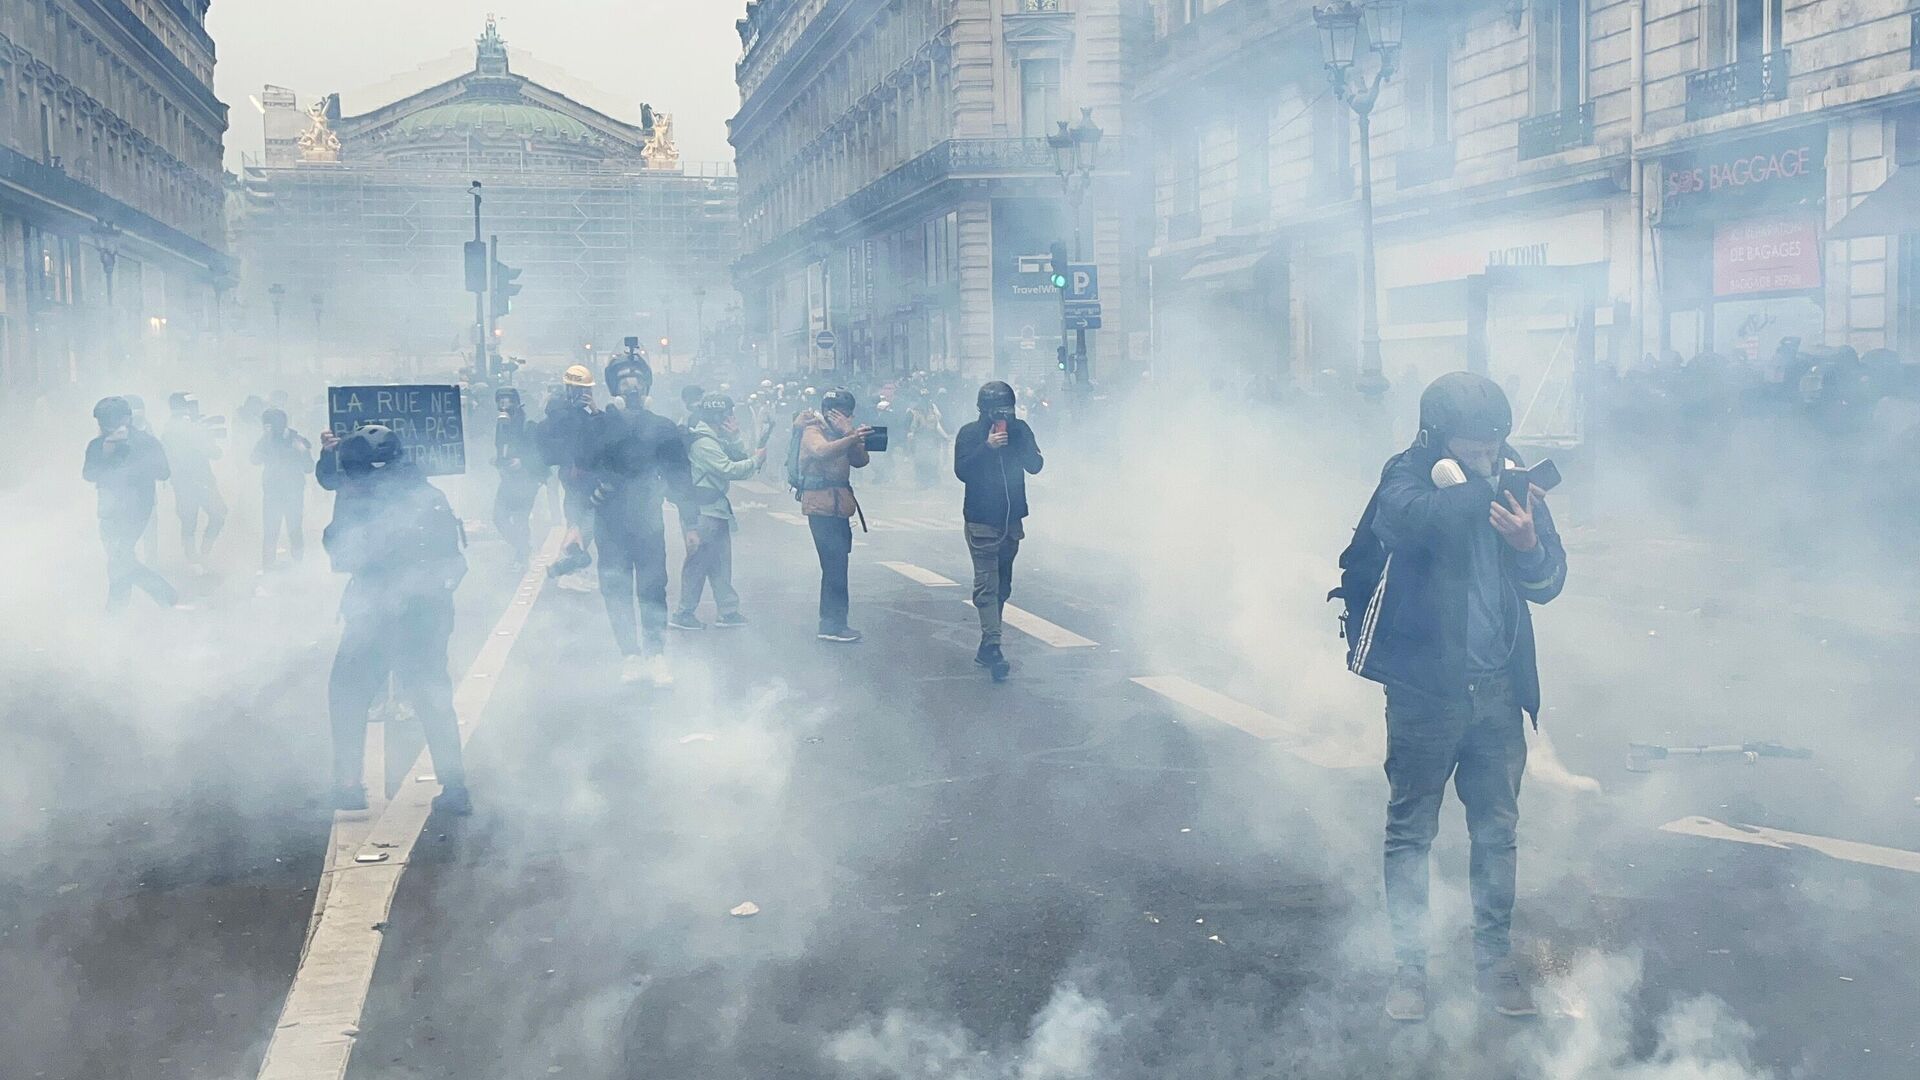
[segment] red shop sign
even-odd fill
[[[1817,220],[1804,214],[1753,219],[1716,226],[1713,245],[1714,295],[1718,296],[1809,290],[1820,288],[1822,277],[1821,247]]]

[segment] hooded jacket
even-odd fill
[[[695,490],[701,497],[699,514],[733,523],[735,518],[728,496],[731,481],[751,478],[759,465],[736,438],[729,438],[706,423],[696,420],[688,425],[687,451],[691,466]]]
[[[1470,531],[1491,528],[1488,517],[1491,498],[1486,484],[1471,482],[1440,489],[1431,478],[1433,466],[1445,454],[1437,447],[1416,444],[1387,462],[1375,495],[1372,528],[1387,551],[1387,561],[1359,626],[1347,629],[1355,635],[1349,667],[1364,677],[1395,688],[1425,694],[1445,703],[1465,702],[1468,692],[1467,624],[1471,574]],[[1503,577],[1518,598],[1514,647],[1507,664],[1517,703],[1537,722],[1541,699],[1530,605],[1551,602],[1563,589],[1567,570],[1566,553],[1544,500],[1535,500],[1533,514],[1541,557],[1525,559],[1508,545],[1501,544]],[[1503,444],[1505,458],[1524,464],[1517,452]]]
[[[807,516],[851,518],[855,514],[857,505],[850,481],[852,469],[867,466],[871,457],[862,440],[843,442],[844,438],[829,431],[823,417],[814,410],[806,410],[796,416],[794,424],[801,432],[800,473],[805,483],[800,500],[802,513]]]

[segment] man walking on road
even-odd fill
[[[964,530],[974,572],[972,596],[981,627],[981,642],[974,662],[989,669],[995,681],[1003,681],[1012,670],[1002,651],[1002,617],[1011,590],[1014,562],[1024,535],[1023,520],[1029,514],[1024,481],[1028,474],[1039,474],[1045,463],[1030,426],[1016,416],[1016,394],[1009,384],[994,380],[983,385],[978,393],[979,418],[961,427],[954,445],[954,473],[965,486],[963,505]]]
[[[536,427],[527,419],[519,389],[502,386],[495,391],[496,419],[494,463],[498,476],[493,515],[496,530],[513,552],[511,567],[517,571],[525,569],[531,554],[530,517],[538,494],[546,479],[548,469],[535,438]]]
[[[153,516],[156,484],[169,478],[169,464],[161,443],[150,434],[134,426],[132,407],[121,397],[105,397],[92,410],[101,433],[86,446],[82,477],[96,486],[100,532],[107,556],[108,588],[107,605],[109,612],[124,608],[135,585],[148,593],[161,607],[177,605],[178,593],[158,572],[140,562],[135,548]]]
[[[1361,619],[1347,618],[1350,669],[1385,686],[1388,748],[1385,766],[1390,789],[1384,851],[1385,893],[1398,967],[1385,1004],[1389,1017],[1407,1022],[1425,1019],[1430,847],[1449,778],[1464,805],[1471,844],[1470,883],[1477,986],[1489,1006],[1507,1016],[1533,1016],[1537,1008],[1509,954],[1516,881],[1517,800],[1527,752],[1523,713],[1538,718],[1540,695],[1530,605],[1551,602],[1563,588],[1568,564],[1539,487],[1501,488],[1520,456],[1508,445],[1512,410],[1500,387],[1482,376],[1457,371],[1439,378],[1421,395],[1419,432],[1413,445],[1390,460],[1342,566],[1350,572],[1341,585],[1351,613],[1358,596],[1348,592],[1352,570],[1379,556],[1377,583],[1355,590],[1368,601]]]
[[[405,461],[398,436],[385,426],[366,425],[340,440],[326,439],[318,468],[336,492],[334,516],[322,536],[334,570],[351,575],[340,606],[344,626],[328,685],[333,744],[334,806],[346,812],[367,809],[362,781],[368,712],[391,683],[419,720],[442,791],[434,805],[460,816],[471,812],[448,665],[448,645],[454,622],[453,593],[467,571],[462,525],[439,490],[417,468]]]
[[[668,622],[671,627],[685,631],[705,628],[695,613],[707,584],[711,583],[717,615],[714,625],[723,628],[742,627],[748,622],[740,612],[740,599],[732,584],[732,534],[737,525],[728,492],[731,482],[753,476],[765,458],[764,446],[749,452],[742,439],[732,400],[723,394],[709,394],[700,402],[689,419],[687,446],[700,513],[694,528],[699,541],[688,545],[682,572],[680,605]]]
[[[794,419],[798,448],[796,490],[814,542],[822,573],[817,637],[821,640],[845,644],[859,643],[863,636],[848,625],[849,597],[849,561],[852,548],[851,518],[860,510],[850,482],[852,468],[865,468],[871,459],[865,442],[872,429],[854,422],[855,396],[846,388],[834,388],[819,397],[819,411],[805,410]]]
[[[169,464],[185,560],[193,567],[202,568],[211,546],[224,527],[228,511],[211,464],[223,454],[208,421],[201,416],[199,400],[191,393],[175,392],[169,399],[171,418],[162,436]],[[199,526],[204,514],[205,528]]]
[[[689,551],[697,550],[702,536],[695,528],[699,515],[686,446],[678,425],[646,407],[653,379],[650,365],[635,351],[613,359],[603,373],[615,397],[594,428],[594,524],[600,564],[600,589],[623,661],[622,681],[647,681],[656,689],[669,688],[674,681],[664,653],[668,611],[664,499],[675,502]]]
[[[262,534],[262,564],[265,571],[276,567],[279,535],[284,528],[292,561],[301,562],[304,554],[304,504],[307,479],[313,463],[312,447],[306,438],[290,428],[286,411],[277,407],[267,407],[261,413],[262,436],[252,452],[252,462],[261,468],[263,521]]]

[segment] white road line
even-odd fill
[[[1836,859],[1911,873],[1920,874],[1920,852],[1758,826],[1728,824],[1709,818],[1696,816],[1679,819],[1661,826],[1661,831],[1684,835],[1735,842],[1783,850],[1807,849]]]
[[[886,567],[919,584],[931,587],[957,587],[959,583],[922,567],[909,563],[881,560],[879,565]]]
[[[763,496],[770,496],[781,493],[778,489],[760,480],[750,479],[733,482],[734,486],[755,494]]]
[[[768,516],[791,525],[803,526],[807,524],[804,516],[782,511],[770,511]]]
[[[1376,753],[1373,747],[1354,744],[1363,740],[1346,740],[1320,735],[1293,723],[1176,675],[1166,676],[1134,677],[1132,681],[1174,702],[1261,739],[1278,743],[1285,752],[1311,764],[1328,769],[1374,767],[1384,760],[1384,745]]]
[[[330,841],[330,885],[257,1076],[262,1080],[337,1080],[345,1074],[359,1028],[384,934],[374,926],[386,923],[397,885],[429,815],[437,785],[417,781],[431,769],[423,751],[393,799],[368,828],[364,822],[343,822]],[[464,743],[475,729],[499,681],[498,677],[546,579],[545,567],[558,553],[564,530],[552,529],[538,556],[531,562],[510,603],[454,692],[454,705]],[[360,864],[353,856],[385,854],[385,861]],[[361,841],[355,852],[343,850],[355,837]]]
[[[1010,604],[1003,608],[1003,622],[1055,648],[1096,648],[1098,643],[1059,626],[1045,619]],[[970,598],[963,601],[970,609],[973,605]]]

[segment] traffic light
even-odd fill
[[[1049,253],[1050,267],[1050,280],[1052,287],[1058,290],[1064,290],[1068,284],[1069,259],[1065,243],[1057,241],[1050,245]]]
[[[1061,372],[1069,372],[1068,350],[1064,344],[1056,348],[1057,367]]]
[[[510,267],[496,259],[493,263],[492,290],[492,313],[495,318],[510,313],[512,297],[520,293],[522,286],[516,283],[522,269]]]
[[[466,241],[464,250],[465,290],[479,295],[487,292],[487,246],[483,241]]]

